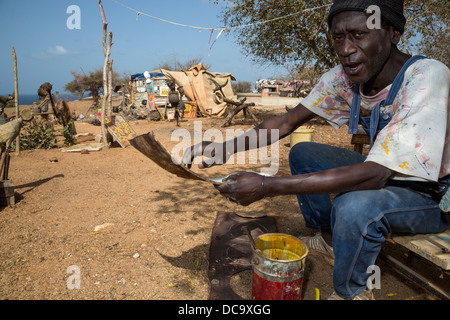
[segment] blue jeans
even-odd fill
[[[371,272],[367,272],[368,267],[373,266],[388,233],[435,233],[443,231],[448,227],[450,220],[450,214],[443,213],[438,207],[439,199],[434,198],[427,194],[415,191],[405,187],[387,185],[379,190],[369,190],[348,192],[339,195],[331,201],[329,194],[317,195],[297,195],[298,201],[307,227],[314,229],[327,229],[333,232],[333,247],[335,258],[333,281],[335,291],[344,298],[351,299],[364,291]],[[292,175],[296,175],[321,171],[333,168],[364,162],[365,157],[356,152],[332,146],[309,142],[303,142],[295,145],[291,150],[289,158]],[[448,186],[450,181],[446,180]]]

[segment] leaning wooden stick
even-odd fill
[[[17,59],[16,52],[14,47],[12,47],[13,57],[14,63],[14,67],[15,95],[15,109],[16,118],[17,120],[20,116],[19,111],[19,99],[18,80],[17,61]],[[16,138],[16,153],[20,153],[20,136],[19,134]]]

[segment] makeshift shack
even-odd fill
[[[137,73],[131,75],[130,83],[131,91],[130,97],[131,103],[139,106],[143,104],[142,102],[147,101],[148,97],[145,87],[145,79],[144,73]],[[165,81],[167,79],[165,75],[160,72],[150,72],[150,77],[154,83],[155,93],[155,101],[156,105],[161,106],[165,105],[168,94],[169,89]]]
[[[226,86],[222,88],[223,94],[229,99],[236,100],[237,97],[234,94],[230,82],[236,79],[229,73],[211,72],[201,63],[185,71],[172,71],[161,69],[161,72],[168,78],[174,80],[177,87],[183,86],[186,97],[192,101],[195,101],[199,110],[203,116],[223,117],[227,104],[223,99],[220,92],[213,92],[216,86],[215,81],[221,85],[226,83]]]

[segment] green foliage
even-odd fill
[[[450,20],[450,1],[446,0],[442,1],[432,0],[419,1],[415,0],[405,0],[405,14],[407,19],[406,30],[404,37],[404,46],[438,60],[450,67],[450,34],[448,28]],[[418,37],[417,44],[410,40]]]
[[[209,0],[213,3],[223,5],[221,17],[225,27],[230,29],[244,53],[251,57],[254,62],[261,63],[268,63],[294,69],[300,66],[313,66],[317,69],[329,69],[337,64],[338,60],[333,47],[333,41],[329,34],[327,19],[329,7],[321,8],[313,11],[301,12],[303,10],[331,4],[331,0],[222,0]],[[405,15],[407,19],[406,29],[402,39],[401,47],[411,49],[437,59],[450,66],[450,36],[448,30],[450,15],[450,1],[424,0],[426,1],[405,0]],[[243,28],[234,28],[247,24],[251,25]],[[259,23],[274,19],[268,23]],[[287,18],[278,19],[289,15]]]
[[[227,28],[250,24],[250,26],[243,28],[232,29],[237,42],[242,48],[244,53],[251,57],[255,63],[270,63],[276,65],[314,65],[319,68],[330,68],[334,66],[337,60],[332,41],[328,33],[327,16],[328,6],[312,11],[294,14],[310,8],[327,5],[330,0],[313,0],[309,1],[297,0],[276,0],[272,1],[254,0],[225,0],[227,5],[222,13],[222,20]],[[293,16],[266,23],[258,23],[289,15]]]
[[[62,132],[64,139],[64,145],[66,146],[70,146],[74,145],[77,141],[73,135],[72,133],[73,131],[73,127],[74,125],[73,120],[70,120],[68,124],[63,128]]]
[[[5,108],[15,108],[15,102],[10,100],[11,101],[7,101],[6,104]]]
[[[24,127],[20,135],[20,150],[43,149],[50,149],[55,147],[56,141],[54,132],[53,128],[50,123],[43,122],[39,122],[37,125]],[[12,148],[15,149],[15,147]]]

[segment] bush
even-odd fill
[[[40,122],[34,126],[28,126],[22,129],[23,133],[20,134],[20,150],[43,149],[49,149],[54,148],[57,141],[56,140],[54,132],[53,127],[50,123],[44,122]]]
[[[69,146],[70,146],[74,145],[77,141],[73,135],[72,133],[73,131],[74,124],[73,120],[70,120],[68,124],[64,127],[62,133],[63,133],[64,141],[64,145]]]

